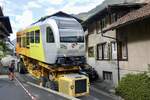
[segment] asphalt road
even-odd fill
[[[54,94],[52,94],[44,90],[42,90],[40,89],[25,83],[26,82],[20,84],[17,80],[10,81],[8,78],[0,78],[0,100],[66,100],[65,98],[58,96]],[[22,84],[22,86],[20,85]]]
[[[15,81],[9,81],[8,79],[4,78],[5,79],[0,79],[0,100],[31,100],[31,97],[26,94],[22,87],[20,87],[20,85]]]
[[[18,76],[17,78],[21,83],[21,84],[16,80],[11,81],[7,78],[0,78],[0,100],[67,100],[64,98],[59,96],[46,91],[30,85],[26,83],[28,79],[29,82],[32,78],[31,76],[27,76],[27,77],[24,75],[19,76],[17,75]],[[78,97],[78,99],[85,100],[117,100],[119,99],[115,99],[104,93],[100,90],[91,86],[90,89],[90,95],[86,96]],[[22,83],[23,87],[21,85]],[[27,89],[27,93],[26,91]],[[34,98],[36,99],[33,99]]]

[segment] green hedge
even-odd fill
[[[116,94],[121,96],[122,97],[126,100],[150,100],[150,77],[148,77],[146,73],[142,73],[140,74],[129,74],[125,77],[123,77],[119,83],[118,87],[116,89]]]

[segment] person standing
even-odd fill
[[[13,80],[15,76],[14,77],[15,64],[15,60],[12,60],[10,65],[9,66],[9,79],[12,80]]]

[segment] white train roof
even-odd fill
[[[72,15],[67,14],[61,11],[58,12],[52,15],[43,17],[34,23],[24,28],[20,29],[20,31],[31,27],[34,26],[38,26],[42,25],[49,22],[48,21],[48,20],[53,19],[57,21],[58,20],[72,21],[75,22],[73,21],[78,21],[80,24],[82,21],[82,20]]]

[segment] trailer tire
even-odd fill
[[[41,77],[41,84],[43,87],[47,87],[48,78],[46,76],[42,76],[44,77]]]

